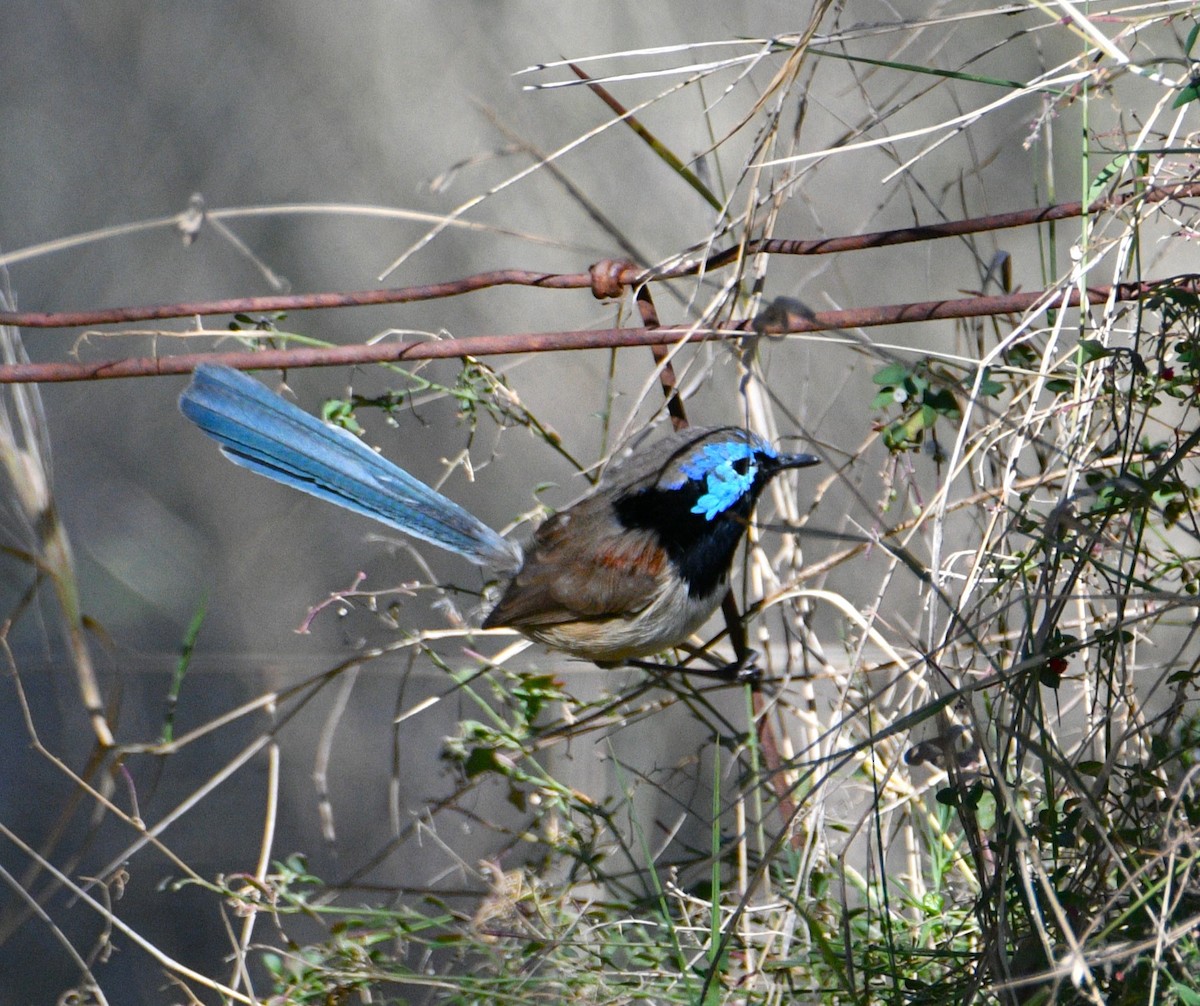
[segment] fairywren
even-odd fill
[[[541,524],[524,550],[497,534],[464,509],[386,460],[348,432],[322,423],[238,370],[204,363],[180,398],[182,413],[220,443],[224,453],[237,464],[376,520],[511,577],[499,600],[483,622],[485,628],[508,626],[551,648],[607,666],[634,661],[681,644],[708,619],[723,598],[734,554],[762,489],[780,471],[818,464],[819,458],[808,454],[781,454],[759,436],[738,427],[691,428],[667,435],[612,465],[594,491]]]

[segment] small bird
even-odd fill
[[[592,492],[539,525],[525,550],[507,540],[458,505],[389,462],[348,431],[322,423],[238,370],[202,363],[179,401],[182,413],[216,441],[233,463],[378,521],[510,577],[500,599],[484,620],[483,628],[510,627],[549,647],[605,666],[648,665],[640,659],[680,645],[709,618],[724,596],[734,555],[762,489],[779,472],[820,463],[813,454],[781,454],[759,436],[738,427],[690,428],[668,435],[612,465]]]

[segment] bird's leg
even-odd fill
[[[761,682],[763,677],[762,669],[757,665],[759,653],[748,646],[745,625],[731,590],[726,590],[722,601],[721,608],[735,655],[735,660],[720,667],[717,672],[726,679],[736,682],[748,682],[757,687]]]

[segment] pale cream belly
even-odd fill
[[[712,594],[697,598],[689,597],[685,583],[677,581],[672,588],[659,594],[651,604],[634,615],[539,626],[520,626],[522,633],[538,642],[571,655],[603,663],[616,662],[653,655],[677,645],[701,627],[715,609],[726,589],[723,581]]]

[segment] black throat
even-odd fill
[[[615,500],[614,509],[623,526],[630,529],[653,531],[693,598],[711,595],[726,580],[733,557],[751,515],[758,488],[744,494],[732,505],[711,520],[691,511],[703,490],[689,485],[678,489],[665,490],[649,487]]]

